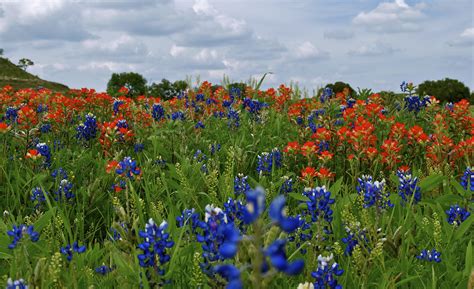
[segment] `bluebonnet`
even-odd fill
[[[34,202],[36,201],[36,206],[34,207],[38,207],[47,200],[46,199],[47,192],[44,192],[42,188],[41,187],[37,187],[32,190],[32,193],[30,197],[30,200]]]
[[[385,180],[379,181],[373,181],[372,176],[364,175],[360,178],[358,178],[358,185],[356,188],[358,194],[363,196],[364,204],[364,208],[368,208],[372,206],[376,206],[381,209],[385,209],[388,207],[393,207],[393,205],[388,198],[390,195],[388,192],[386,193],[384,188]]]
[[[320,118],[321,116],[325,114],[325,110],[324,109],[321,109],[317,110],[313,110],[309,116],[308,117],[308,126],[314,134],[316,132],[318,128],[322,127],[322,125],[321,124],[317,124],[317,122]]]
[[[219,144],[211,144],[210,149],[211,155],[213,155],[217,152],[220,151],[221,147],[221,145]]]
[[[199,121],[199,122],[195,124],[195,128],[198,129],[204,129],[205,127],[205,126],[202,121]]]
[[[474,192],[474,167],[467,167],[462,177],[461,176],[461,181],[460,183],[462,187],[466,190],[468,190],[468,185],[471,192]]]
[[[67,200],[72,200],[75,196],[75,195],[72,191],[73,184],[67,179],[62,179],[59,184],[58,190],[56,191],[55,192],[56,197],[55,198],[56,201],[62,201],[64,197]]]
[[[304,196],[308,197],[309,201],[306,202],[307,206],[307,214],[311,216],[311,221],[316,222],[322,218],[328,222],[328,223],[332,222],[333,216],[333,211],[330,206],[335,203],[335,199],[331,199],[331,192],[327,190],[325,186],[321,186],[323,187],[309,188],[305,189],[303,193]]]
[[[428,105],[428,103],[431,103],[430,98],[426,96],[422,98],[416,95],[409,95],[405,97],[405,108],[409,111],[419,112],[420,110]]]
[[[349,108],[353,108],[353,107],[356,102],[356,100],[352,98],[349,98],[347,101],[347,107]]]
[[[202,93],[198,93],[200,94],[197,94],[195,98],[197,102],[204,102],[205,100],[205,95]]]
[[[350,228],[346,227],[346,229],[347,237],[343,238],[342,237],[342,242],[346,244],[345,252],[344,252],[346,256],[351,256],[353,251],[354,247],[358,245],[361,246],[368,248],[370,250],[368,247],[368,240],[366,236],[366,232],[364,229],[356,228],[351,230]]]
[[[113,271],[114,269],[113,267],[105,266],[107,265],[104,265],[97,267],[95,270],[96,273],[101,275],[105,275]]]
[[[222,104],[224,108],[225,107],[230,107],[234,102],[235,98],[233,94],[232,93],[228,96],[230,96],[230,98],[231,99],[227,100],[224,99]]]
[[[134,146],[134,152],[137,153],[142,152],[145,148],[144,144],[142,143],[136,143]]]
[[[180,228],[186,225],[190,226],[192,230],[193,233],[195,233],[197,228],[200,226],[199,214],[195,212],[194,208],[190,209],[184,209],[181,215],[177,217],[176,216],[177,227]]]
[[[423,249],[420,254],[416,256],[417,259],[426,261],[433,262],[433,261],[437,263],[441,262],[441,258],[440,257],[441,253],[435,250],[436,249],[430,250],[429,250]]]
[[[323,103],[330,99],[331,98],[333,94],[333,90],[329,87],[327,87],[323,89],[321,93],[320,98],[321,103]]]
[[[447,104],[446,102],[445,108],[450,111],[452,112],[454,110],[454,106],[452,102],[448,102]]]
[[[41,133],[46,133],[50,132],[52,128],[51,124],[47,123],[43,124],[42,124],[40,128]]]
[[[245,224],[251,224],[264,212],[265,208],[265,193],[262,188],[258,187],[258,188],[250,190],[246,192],[246,204],[243,213],[242,219]]]
[[[324,257],[320,255],[318,257],[318,266],[317,270],[312,272],[311,276],[316,279],[313,284],[315,289],[324,289],[328,288],[337,289],[343,289],[342,285],[338,284],[336,277],[340,276],[344,273],[344,269],[340,269],[339,264],[334,262],[330,265],[333,258],[332,254],[328,257]]]
[[[418,178],[412,176],[410,172],[398,171],[396,172],[400,183],[398,188],[400,197],[402,198],[402,202],[410,203],[413,198],[413,204],[417,204],[421,199],[421,189],[418,185]]]
[[[119,112],[120,106],[124,104],[124,101],[120,100],[115,100],[113,103],[113,107],[114,115],[115,115]]]
[[[66,256],[66,257],[69,262],[71,261],[73,257],[73,253],[75,252],[79,254],[81,254],[85,252],[86,250],[86,246],[79,246],[77,241],[75,241],[72,246],[69,244],[64,247],[61,247],[60,249],[60,253]]]
[[[52,177],[56,179],[59,176],[60,179],[68,179],[68,176],[66,171],[61,167],[57,168],[59,169],[54,170],[51,174]]]
[[[24,279],[15,280],[13,281],[10,277],[7,281],[7,284],[6,289],[27,289],[29,288],[27,284],[26,284]]]
[[[224,203],[224,212],[229,222],[239,223],[239,229],[242,231],[246,230],[243,226],[243,214],[245,209],[245,205],[239,200],[235,200],[229,197],[227,201],[227,202]]]
[[[231,128],[238,128],[240,125],[240,117],[238,111],[229,108],[227,115],[228,123],[228,127]]]
[[[7,123],[11,125],[16,123],[18,119],[18,109],[13,107],[7,107],[4,118],[4,121],[5,119]]]
[[[165,118],[165,111],[162,105],[160,104],[153,104],[152,109],[152,116],[155,121],[159,121]]]
[[[181,111],[176,111],[178,112],[173,112],[171,116],[171,119],[174,120],[185,120],[185,116],[183,112]]]
[[[248,176],[244,176],[243,174],[238,174],[234,179],[234,194],[237,196],[246,192],[251,189],[251,188],[248,182]]]
[[[231,87],[229,91],[229,95],[232,97],[239,98],[241,97],[241,89],[237,87]]]
[[[199,149],[197,149],[193,157],[193,159],[200,163],[205,161],[207,158],[206,154],[205,154]]]
[[[300,222],[298,217],[287,217],[284,213],[285,201],[286,201],[284,196],[280,195],[273,200],[270,206],[269,210],[269,214],[273,222],[277,223],[281,229],[287,233],[291,233],[295,231],[298,227]]]
[[[238,268],[231,264],[226,264],[224,265],[218,265],[214,267],[214,272],[225,278],[228,283],[226,287],[226,289],[240,289],[244,287],[240,278],[240,271]]]
[[[284,180],[279,190],[280,194],[287,194],[292,192],[293,190],[293,179],[286,176],[284,176],[283,179]]]
[[[145,230],[139,232],[139,235],[144,241],[137,246],[144,252],[138,255],[139,265],[142,267],[150,267],[155,269],[159,275],[164,275],[165,272],[164,269],[159,267],[165,264],[170,261],[170,257],[167,253],[168,249],[174,247],[174,242],[170,239],[170,235],[166,232],[168,225],[166,221],[163,221],[158,227],[155,223],[153,219],[149,219],[148,223],[145,226]],[[155,263],[158,259],[159,264]]]
[[[9,249],[13,249],[17,246],[18,242],[22,239],[24,235],[29,235],[31,241],[36,243],[39,239],[39,233],[34,231],[34,227],[32,225],[28,226],[22,224],[18,226],[14,225],[13,224],[12,230],[6,232],[10,237],[14,237],[12,242],[8,247]]]
[[[132,159],[133,158],[126,156],[123,160],[119,162],[118,166],[119,166],[116,170],[116,174],[122,175],[132,180],[134,179],[134,176],[139,176],[141,172],[140,168],[137,167],[136,161]]]
[[[79,125],[76,129],[77,133],[76,135],[77,139],[81,140],[88,141],[95,138],[97,134],[97,127],[98,129],[97,121],[96,117],[91,113],[88,113],[85,117],[85,119],[83,123],[79,124]]]
[[[260,102],[260,101],[248,98],[245,98],[243,101],[242,105],[244,109],[247,108],[251,115],[252,119],[256,120],[256,121],[260,120],[260,112],[263,108],[268,106],[268,104],[264,102]]]
[[[402,92],[406,92],[408,88],[408,83],[405,81],[403,81],[400,86],[400,88]]]
[[[448,223],[451,224],[456,225],[458,226],[468,218],[471,214],[469,211],[461,207],[457,204],[450,206],[449,210],[446,210],[447,218]]]
[[[272,172],[273,167],[278,168],[282,167],[282,155],[280,151],[276,148],[269,153],[265,152],[257,156],[257,173],[260,174],[268,174]]]
[[[45,167],[49,167],[51,164],[51,154],[49,146],[45,143],[38,143],[36,146],[37,151],[41,154],[40,155],[44,157],[44,165]]]
[[[281,272],[283,272],[288,275],[296,275],[302,272],[304,268],[304,260],[300,259],[292,262],[289,262],[287,257],[285,248],[286,240],[282,239],[278,239],[271,243],[264,252],[265,254],[270,260],[271,265],[276,269]]]
[[[48,111],[48,106],[44,104],[39,104],[37,107],[37,113],[49,112]]]

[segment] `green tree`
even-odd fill
[[[349,93],[350,95],[354,95],[354,89],[347,83],[345,83],[341,81],[338,81],[333,84],[328,84],[324,87],[328,87],[332,89],[335,94],[339,93],[344,91],[345,87],[349,89]]]
[[[26,71],[29,66],[33,66],[34,64],[34,62],[29,59],[25,58],[21,58],[23,59],[20,59],[17,66]]]
[[[148,87],[148,95],[156,97],[159,97],[165,100],[167,100],[177,96],[179,94],[184,91],[188,88],[188,84],[186,81],[182,80],[178,80],[173,83],[170,81],[166,79],[162,79],[160,83],[154,83]]]
[[[136,97],[140,95],[145,95],[146,91],[146,86],[147,82],[145,78],[141,75],[137,73],[133,72],[125,72],[121,73],[113,73],[107,85],[107,92],[111,95],[116,95],[120,88],[124,87],[128,89],[129,91],[127,96],[132,97]]]
[[[454,79],[446,78],[445,79],[434,81],[426,81],[418,85],[417,92],[419,95],[423,96],[427,95],[436,97],[439,101],[444,102],[456,102],[462,99],[470,99],[470,92],[469,88],[459,81]]]
[[[3,48],[0,48],[0,56],[3,56],[4,50]]]

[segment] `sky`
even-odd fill
[[[420,82],[448,77],[460,80],[474,91],[474,9],[472,0],[253,0],[0,0],[0,47],[5,50],[4,55],[16,63],[21,58],[29,58],[36,64],[28,70],[44,79],[63,83],[72,88],[89,87],[103,92],[113,72],[139,72],[151,83],[165,78],[173,81],[198,76],[203,80],[220,83],[225,75],[233,81],[246,81],[250,78],[258,78],[266,72],[273,72],[266,80],[263,87],[274,87],[280,84],[297,83],[310,91],[331,82],[342,81],[350,83],[353,88],[370,88],[375,91],[384,90],[398,91],[401,81]]]

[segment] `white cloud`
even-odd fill
[[[373,42],[375,43],[366,44],[362,45],[359,47],[355,49],[349,50],[348,54],[350,55],[359,56],[377,56],[388,55],[398,51],[398,50],[389,45],[389,44],[381,42]]]
[[[451,46],[473,46],[474,44],[474,27],[468,27],[470,28],[467,28],[454,40],[447,43]]]
[[[178,46],[175,44],[173,44],[169,51],[170,55],[174,57],[178,57],[184,53],[187,49],[186,47]]]
[[[353,19],[353,23],[359,26],[365,27],[366,29],[378,32],[401,32],[416,31],[422,28],[419,23],[425,16],[422,11],[426,6],[425,4],[421,3],[411,6],[407,5],[404,0],[396,0],[393,2],[385,2],[381,3],[374,9],[368,12],[361,12]]]
[[[324,32],[324,38],[329,39],[345,40],[350,39],[354,37],[354,33],[352,30],[345,28],[347,29],[336,29],[328,30]]]
[[[307,41],[305,41],[295,49],[294,55],[296,59],[303,60],[325,58],[329,57],[329,53],[324,51],[322,51],[314,46],[311,42]]]

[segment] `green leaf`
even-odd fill
[[[51,219],[54,215],[56,211],[56,208],[52,208],[42,216],[36,221],[34,225],[35,231],[36,231],[40,232],[44,227],[48,225]]]
[[[343,180],[343,177],[341,177],[330,187],[329,191],[334,195],[337,195],[339,192],[341,188]]]
[[[311,200],[307,197],[301,194],[295,193],[289,193],[288,195],[292,198],[299,201],[306,202],[310,201]]]
[[[255,90],[259,90],[261,85],[262,85],[263,82],[267,74],[273,74],[272,72],[268,72],[264,74],[257,85],[255,89]]]
[[[445,178],[445,176],[437,174],[435,174],[427,177],[420,182],[419,187],[421,188],[422,192],[428,192],[432,190],[442,183]]]
[[[470,228],[474,220],[474,216],[472,214],[470,217],[463,222],[461,224],[457,229],[454,236],[456,240],[459,240]]]
[[[455,180],[451,180],[450,184],[451,184],[460,195],[465,196],[469,192],[463,188],[460,183]]]
[[[465,263],[464,276],[469,276],[471,272],[474,268],[473,267],[473,257],[472,240],[470,240],[466,250]]]

